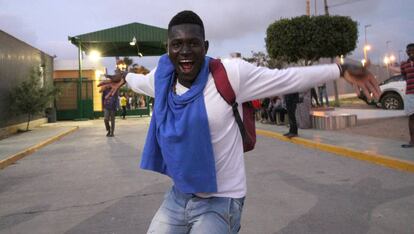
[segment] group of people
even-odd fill
[[[296,119],[296,112],[297,104],[302,102],[299,92],[294,92],[296,93],[287,94],[283,96],[277,96],[269,98],[265,98],[261,100],[253,100],[253,106],[255,107],[256,115],[256,119],[262,123],[279,124],[285,124],[285,114],[287,114],[289,123],[289,131],[283,135],[289,138],[296,137],[298,136],[298,127]],[[319,104],[316,105],[320,106]],[[325,100],[328,101],[328,99]]]
[[[140,108],[145,108],[146,106],[146,102],[145,97],[144,95],[128,94],[121,94],[120,98],[122,103],[122,98],[126,99],[123,101],[125,105],[124,105],[126,110],[132,110]],[[121,102],[121,106],[122,108],[122,104]]]
[[[284,122],[284,115],[286,112],[286,105],[283,97],[276,96],[274,97],[261,99],[252,101],[256,113],[255,117],[256,121],[260,121],[262,123],[267,123],[276,124],[280,118],[280,122]]]
[[[106,98],[116,95],[120,87],[126,83],[136,92],[155,98],[155,103],[147,136],[141,159],[141,168],[169,176],[172,180],[172,186],[167,192],[161,205],[149,226],[148,233],[238,233],[247,189],[243,147],[243,136],[235,116],[235,108],[242,113],[242,105],[229,105],[218,91],[209,68],[211,58],[206,55],[210,44],[205,38],[204,24],[199,16],[191,11],[182,11],[173,17],[168,25],[167,54],[160,57],[157,67],[146,75],[132,73],[116,75],[112,80],[105,81],[100,84],[103,90],[108,90]],[[368,97],[370,91],[375,98],[379,97],[380,90],[377,82],[371,73],[363,68],[353,69],[345,64],[332,64],[280,70],[255,66],[240,59],[224,59],[220,61],[224,68],[238,103],[308,90],[317,84],[329,82],[342,77],[352,85],[361,88]],[[286,107],[289,108],[288,99],[285,95]]]
[[[104,90],[102,93],[102,107],[104,115],[104,122],[107,133],[106,136],[110,137],[114,137],[115,123],[115,119],[117,110],[121,110],[120,116],[124,119],[126,118],[127,110],[146,107],[145,96],[143,95],[128,95],[124,93],[120,93],[120,95],[116,94],[108,98],[104,98],[109,94],[109,90]]]

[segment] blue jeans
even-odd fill
[[[181,233],[186,234],[188,233],[193,234],[229,234],[238,233],[240,226],[241,215],[244,202],[244,198],[238,198],[238,199],[222,197],[202,198],[196,196],[192,194],[186,194],[179,191],[173,186],[170,191],[166,193],[163,203],[155,215],[152,221],[147,233],[164,234],[177,234]]]
[[[326,102],[326,106],[329,106],[329,103],[327,91],[326,84],[323,85],[318,87],[319,97],[319,101],[322,106],[323,106],[323,98],[325,98]]]

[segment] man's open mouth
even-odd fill
[[[180,69],[183,71],[181,72],[187,73],[191,72],[192,69],[194,64],[193,60],[181,60],[179,63]]]

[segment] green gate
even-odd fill
[[[55,87],[59,88],[60,94],[56,100],[57,120],[71,120],[80,119],[84,118],[93,119],[94,115],[93,108],[93,81],[83,78],[81,83],[80,79],[69,78],[59,79],[54,81]]]

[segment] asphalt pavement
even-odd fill
[[[355,136],[333,131],[313,130],[301,130],[299,138],[287,139],[281,135],[288,129],[283,126],[257,124],[258,142],[255,150],[246,154],[246,166],[249,189],[243,216],[241,233],[412,233],[414,212],[414,149],[400,149],[401,142],[371,137]],[[45,124],[27,133],[18,134],[0,141],[0,164],[4,169],[0,171],[0,233],[144,233],[171,182],[166,177],[138,169],[139,159],[150,118],[130,118],[126,120],[118,119],[114,138],[106,138],[102,120]]]

